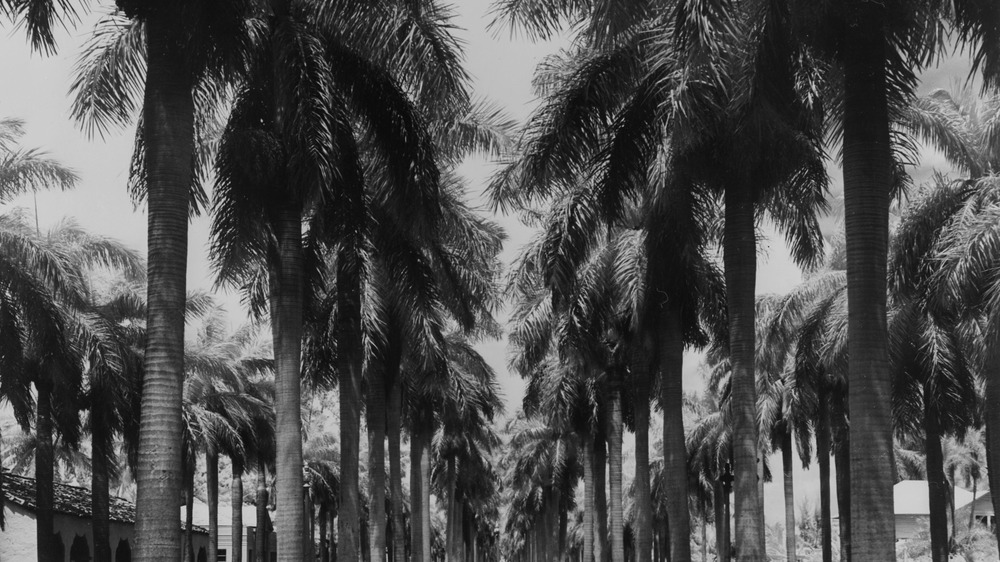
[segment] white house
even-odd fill
[[[928,482],[923,480],[904,480],[894,485],[894,504],[896,539],[907,539],[929,533],[930,526],[929,517],[930,511]],[[956,519],[961,522],[967,520],[970,510],[974,508],[977,520],[987,524],[996,523],[989,492],[978,493],[974,498],[973,493],[961,488],[955,488],[954,496]],[[949,510],[949,520],[951,515]]]
[[[22,561],[37,560],[35,483],[33,479],[4,472],[3,477],[3,513],[6,526],[0,534],[0,560]],[[93,540],[90,491],[84,488],[59,484],[54,484],[54,528],[59,562],[90,562],[93,558]],[[110,501],[110,544],[112,552],[112,562],[131,562],[134,542],[134,527],[135,507],[132,503],[120,498],[112,497]],[[207,558],[208,536],[206,529],[195,527],[193,536],[197,561]]]
[[[218,562],[229,562],[234,559],[232,552],[232,510],[230,502],[220,497],[218,520]],[[244,505],[242,510],[243,526],[242,560],[250,561],[249,551],[253,551],[253,543],[249,539],[252,535],[251,531],[255,530],[256,520],[256,507],[252,505]],[[196,527],[208,528],[208,505],[196,499],[193,504],[193,522]],[[276,540],[273,533],[270,544],[272,549],[276,547]],[[181,511],[182,517],[186,517],[183,505]]]
[[[956,518],[960,525],[968,525],[969,516],[972,515],[979,523],[988,527],[992,527],[996,525],[996,519],[990,491],[986,491],[977,493],[975,500],[961,507],[957,507],[956,512]]]

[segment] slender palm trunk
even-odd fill
[[[92,479],[91,487],[92,499],[92,525],[94,540],[94,562],[112,562],[112,554],[110,542],[110,481],[108,461],[112,457],[111,444],[112,437],[106,423],[105,419],[100,412],[91,412],[92,453],[91,457]]]
[[[836,493],[838,505],[839,520],[840,557],[841,562],[851,562],[851,521],[850,504],[851,472],[849,466],[849,442],[846,428],[837,432],[842,433],[841,442],[834,449],[834,458],[836,477]]]
[[[231,507],[231,531],[232,541],[230,546],[232,554],[230,559],[234,562],[243,562],[243,544],[244,540],[243,535],[243,484],[242,477],[244,470],[242,462],[237,459],[232,459]]]
[[[716,480],[713,493],[715,526],[716,556],[718,562],[728,562],[728,539],[725,534],[726,524],[724,504],[727,500],[723,484],[720,480]]]
[[[464,562],[464,545],[462,513],[462,506],[457,496],[457,488],[456,484],[457,478],[456,463],[455,459],[448,459],[447,464],[448,499],[446,546],[447,562]]]
[[[195,554],[193,542],[193,514],[194,492],[194,467],[192,467],[189,472],[186,479],[185,502],[185,523],[184,532],[185,542],[184,555],[187,562],[195,562]],[[191,463],[197,463],[196,459],[191,459]]]
[[[970,509],[967,542],[971,542],[972,538],[973,528],[975,520],[975,514],[977,487],[977,479],[973,477],[973,487],[972,485],[973,500],[970,504]]]
[[[724,551],[721,559],[728,562],[732,559],[732,552],[733,544],[731,523],[732,519],[731,506],[731,492],[729,486],[723,486],[724,493],[723,498],[723,539]]]
[[[402,484],[403,478],[401,462],[401,446],[402,386],[397,366],[395,374],[391,374],[388,397],[387,424],[390,486],[390,500],[393,537],[394,562],[402,562],[405,558],[406,532],[403,509],[403,489]]]
[[[338,355],[340,379],[339,385],[341,466],[340,501],[338,513],[337,560],[350,561],[360,560],[362,552],[360,523],[361,519],[359,479],[360,419],[362,398],[361,391],[362,370],[360,353],[361,345],[361,282],[359,266],[353,259],[345,257],[338,262],[337,289],[338,297],[338,334],[346,352]]]
[[[420,429],[416,427],[411,429],[410,440],[410,507],[411,513],[410,526],[411,562],[426,562],[423,556],[422,529],[423,508],[422,504],[423,496],[421,488],[422,484],[420,476],[420,466],[422,451],[422,435]]]
[[[851,445],[850,469],[857,477],[851,481],[852,560],[891,560],[895,555],[895,525],[893,509],[894,459],[891,412],[891,372],[889,364],[886,307],[886,265],[888,241],[888,217],[892,169],[888,106],[886,96],[886,62],[888,50],[884,25],[887,8],[884,3],[854,0],[848,4],[844,58],[845,93],[843,159],[847,246],[849,394]]]
[[[52,539],[54,532],[54,454],[53,442],[52,393],[53,384],[47,374],[42,374],[36,382],[37,393],[36,424],[35,474],[36,486],[36,535],[37,553],[39,562],[47,562],[55,559],[54,543]]]
[[[147,562],[175,562],[180,543],[177,522],[178,493],[183,484],[181,461],[183,360],[188,236],[189,192],[192,178],[194,105],[192,96],[193,80],[181,39],[188,30],[181,11],[164,5],[163,9],[153,8],[146,22],[147,67],[143,117],[147,170],[148,243],[147,336],[141,408],[137,476],[136,546],[135,559]]]
[[[690,560],[690,516],[688,506],[687,460],[683,419],[683,360],[684,346],[682,320],[679,311],[668,303],[661,313],[660,324],[660,339],[658,343],[661,397],[661,406],[663,410],[662,450],[664,462],[663,472],[667,498],[666,505],[670,542],[670,560]]]
[[[793,454],[792,435],[790,429],[786,427],[786,432],[782,435],[781,446],[784,487],[785,527],[786,559],[790,562],[796,562],[796,530],[793,477]]]
[[[582,548],[583,562],[595,562],[594,555],[594,486],[593,447],[593,439],[589,432],[581,432],[580,437],[582,461],[584,473],[583,530],[583,543]]]
[[[608,525],[607,480],[606,476],[607,470],[607,461],[606,438],[608,429],[605,423],[604,427],[595,435],[594,460],[594,475],[595,485],[594,489],[595,515],[596,519],[595,532],[594,553],[596,562],[607,562],[612,558],[608,542],[609,538]]]
[[[759,459],[756,416],[756,393],[754,369],[755,353],[755,310],[756,250],[753,196],[748,186],[730,186],[725,192],[725,219],[724,256],[730,329],[731,387],[732,396],[735,511],[736,536],[735,541],[739,560],[751,562],[763,561],[765,557],[763,517],[757,472]]]
[[[367,425],[369,442],[368,457],[369,497],[369,545],[371,562],[384,562],[386,554],[386,529],[387,525],[385,505],[386,501],[385,486],[386,475],[385,470],[386,406],[385,372],[370,372],[368,376]]]
[[[423,450],[419,467],[420,471],[422,502],[421,500],[422,514],[421,542],[423,549],[423,562],[430,562],[432,549],[431,518],[431,504],[430,500],[431,482],[431,449],[433,432],[432,417],[424,427],[425,431],[421,440]]]
[[[611,562],[624,562],[625,558],[622,482],[622,421],[620,381],[612,381],[610,396],[610,408],[608,424],[608,445],[610,512],[611,540]]]
[[[208,529],[209,537],[208,560],[217,560],[218,556],[218,511],[219,507],[218,494],[219,489],[218,482],[218,454],[211,449],[206,452],[206,491],[208,506]]]
[[[303,321],[303,256],[301,206],[291,199],[281,204],[275,212],[274,223],[277,247],[277,262],[271,265],[270,303],[275,366],[276,462],[277,526],[281,531],[278,537],[278,562],[300,562],[303,558],[304,514],[302,508],[303,481],[302,464],[301,399],[300,364]]]
[[[820,489],[820,515],[822,562],[832,562],[831,513],[830,474],[830,441],[829,416],[826,393],[821,391],[818,402],[819,408],[816,431],[816,454],[819,467]]]
[[[319,542],[320,562],[329,562],[329,550],[327,542],[328,520],[329,509],[327,504],[325,503],[320,506],[318,522],[319,530]]]
[[[702,562],[707,562],[708,556],[707,534],[708,502],[707,497],[704,497],[704,492],[698,494],[702,496],[701,507],[702,511],[701,524],[701,554]],[[673,560],[673,558],[668,554],[667,560]]]
[[[635,438],[635,477],[634,484],[636,517],[633,526],[636,556],[636,562],[651,562],[652,537],[652,501],[650,485],[649,446],[650,392],[650,372],[636,373],[634,410]]]
[[[987,477],[990,490],[1000,490],[1000,408],[996,407],[984,408],[985,428],[985,445],[987,461]],[[988,343],[988,351],[984,368],[984,374],[986,378],[984,404],[1000,404],[1000,341],[993,337]],[[990,494],[995,514],[1000,512],[1000,493]],[[1000,544],[1000,523],[993,528],[998,544]]]
[[[948,538],[948,500],[949,490],[944,468],[944,461],[941,440],[941,431],[937,419],[936,409],[929,400],[925,400],[924,418],[925,440],[925,464],[928,483],[931,549],[931,561],[936,562],[947,562],[949,557]]]
[[[410,466],[411,522],[410,526],[411,540],[411,558],[413,562],[431,562],[430,526],[429,483],[429,446],[430,436],[424,424],[427,416],[419,415],[411,434],[410,455]],[[427,474],[428,480],[423,477]]]
[[[956,544],[957,530],[956,510],[955,501],[955,495],[957,487],[956,482],[956,475],[954,470],[952,470],[949,476],[951,488],[949,498],[949,506],[951,513],[951,534],[949,538],[949,549],[954,548]]]
[[[267,477],[267,473],[265,465],[262,461],[258,461],[257,480],[256,507],[256,530],[255,551],[256,553],[254,562],[269,562],[269,557],[268,553],[269,549],[268,539],[270,531],[269,518],[267,508],[268,500]]]

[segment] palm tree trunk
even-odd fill
[[[714,484],[713,496],[714,504],[715,533],[716,549],[717,552],[716,557],[718,562],[726,562],[729,558],[724,554],[728,552],[727,539],[725,535],[724,503],[725,499],[724,485],[718,478]]]
[[[703,492],[698,495],[702,495],[701,508],[702,508],[701,527],[701,554],[702,562],[707,562],[708,557],[707,538],[707,533],[708,501]],[[673,560],[670,554],[667,558],[669,560]]]
[[[399,362],[400,356],[390,352],[387,361],[388,370],[387,375],[389,386],[387,410],[387,426],[390,486],[390,501],[392,522],[394,562],[402,562],[405,558],[406,531],[403,514],[403,498],[401,456],[401,450],[402,382],[400,376]]]
[[[560,499],[558,503],[558,544],[559,560],[567,560],[569,554],[567,542],[568,524],[568,504]]]
[[[841,554],[841,562],[851,562],[851,517],[850,506],[851,498],[850,491],[851,477],[849,465],[849,441],[846,428],[837,432],[842,433],[840,445],[834,447],[834,458],[836,477],[836,492],[840,519],[839,534]]]
[[[327,504],[323,503],[320,507],[319,514],[319,519],[318,523],[319,527],[319,538],[320,562],[329,562],[329,549],[327,543],[328,519],[329,508]]]
[[[430,511],[430,463],[429,459],[431,435],[427,424],[431,423],[422,412],[418,416],[411,434],[410,456],[411,460],[410,490],[411,496],[411,554],[413,562],[431,562]]]
[[[633,525],[636,555],[635,562],[651,562],[652,538],[652,500],[650,486],[649,447],[649,429],[650,409],[649,372],[636,373],[634,410],[635,438],[635,473],[634,488],[636,516]]]
[[[748,186],[730,186],[725,191],[725,221],[724,256],[730,329],[731,387],[732,397],[735,512],[736,535],[735,540],[739,561],[765,561],[763,513],[758,485],[758,465],[759,459],[756,414],[756,385],[754,372],[755,350],[755,310],[756,250],[753,194]]]
[[[386,412],[385,372],[369,372],[368,377],[367,423],[369,442],[368,462],[369,492],[369,545],[371,562],[384,562],[386,554],[386,530],[387,524],[385,506],[385,458]]]
[[[831,511],[830,480],[830,443],[829,414],[826,402],[827,398],[826,393],[821,391],[818,402],[819,408],[816,431],[816,454],[819,467],[820,489],[820,522],[822,542],[822,562],[832,562]],[[842,517],[846,514],[841,510]]]
[[[244,470],[242,462],[237,459],[232,459],[231,509],[231,532],[232,540],[231,545],[232,553],[231,558],[232,562],[243,562],[243,544],[244,540],[243,533],[243,484],[242,477]]]
[[[611,538],[611,562],[624,562],[625,558],[624,546],[624,523],[622,485],[622,421],[620,380],[616,380],[611,383],[610,407],[608,426],[610,514]]]
[[[135,559],[147,562],[175,562],[180,546],[180,536],[177,531],[177,493],[183,486],[181,459],[183,365],[188,235],[189,197],[194,149],[193,75],[186,67],[189,57],[184,53],[181,37],[188,31],[181,9],[155,9],[146,22],[147,67],[143,117],[147,170],[148,246],[147,333],[140,422],[135,534],[136,544]]]
[[[426,562],[423,555],[422,530],[423,506],[422,482],[420,476],[421,472],[420,467],[423,449],[422,442],[422,433],[419,428],[415,427],[411,430],[410,439],[410,507],[411,513],[410,526],[411,562]]]
[[[421,484],[420,489],[422,497],[422,515],[421,542],[423,549],[423,562],[430,562],[432,559],[431,508],[430,496],[431,490],[431,448],[433,435],[432,416],[422,428],[426,432],[422,433],[421,445],[423,450],[419,467]]]
[[[724,552],[722,558],[725,562],[729,562],[732,558],[732,550],[733,546],[731,522],[732,521],[731,504],[731,495],[729,487],[725,486],[723,488],[724,493],[723,498],[723,538]]]
[[[268,501],[267,476],[266,466],[262,460],[258,460],[257,479],[256,510],[256,533],[255,548],[256,554],[254,562],[269,562],[269,550],[268,539],[270,531],[269,518],[267,508]]]
[[[683,360],[684,346],[682,320],[679,311],[668,303],[661,313],[660,325],[661,331],[658,348],[659,354],[658,360],[660,372],[661,404],[663,411],[663,429],[662,442],[664,485],[666,489],[666,505],[670,542],[670,560],[690,560],[690,516],[688,506],[687,460],[683,419]]]
[[[948,538],[948,485],[944,469],[944,461],[941,440],[941,431],[936,418],[936,408],[925,399],[924,418],[925,440],[925,462],[928,484],[931,548],[931,561],[936,562],[947,562],[949,557]]]
[[[337,560],[352,561],[361,559],[359,467],[360,439],[361,388],[362,372],[360,351],[361,347],[361,306],[360,302],[361,286],[359,266],[350,259],[341,259],[338,264],[337,285],[339,341],[343,343],[346,353],[338,354],[340,425],[341,471],[338,518],[337,551]]]
[[[973,528],[975,520],[976,495],[977,493],[977,479],[973,477],[973,487],[972,485],[973,500],[970,504],[970,509],[968,531],[967,542],[971,543],[972,539]]]
[[[52,405],[51,401],[53,384],[48,375],[43,373],[36,382],[37,395],[36,424],[35,472],[36,488],[36,535],[37,553],[39,562],[47,562],[55,559],[54,543],[52,539],[54,532],[54,459]]]
[[[277,449],[276,464],[277,526],[282,531],[278,536],[278,562],[300,562],[303,558],[304,514],[302,508],[303,480],[302,468],[301,383],[300,369],[303,322],[303,256],[301,206],[292,199],[283,203],[275,212],[274,225],[277,247],[277,263],[272,264],[270,298],[275,366],[275,409],[276,419],[275,434]]]
[[[185,495],[185,526],[184,530],[185,544],[185,560],[191,562],[195,562],[195,555],[193,541],[193,514],[194,492],[194,467],[191,467],[187,479]],[[191,459],[191,463],[196,463],[196,459]]]
[[[607,461],[606,442],[607,429],[606,424],[601,424],[603,427],[597,433],[595,437],[594,458],[594,478],[595,482],[594,491],[595,513],[596,520],[595,531],[594,553],[596,562],[610,562],[611,553],[608,543],[609,536],[608,527],[608,511],[606,484]]]
[[[455,459],[448,459],[447,464],[448,499],[446,542],[446,562],[465,562],[462,555],[463,530],[462,526],[461,507],[457,497]]]
[[[994,407],[984,408],[985,444],[987,463],[988,490],[1000,490],[1000,444],[1000,408]],[[986,363],[983,369],[985,381],[984,404],[1000,404],[1000,342],[994,337],[987,341]],[[1000,493],[990,495],[995,513],[1000,513]],[[1000,524],[992,527],[997,541],[1000,545]]]
[[[583,533],[583,543],[582,548],[583,562],[595,562],[594,553],[594,490],[593,439],[589,432],[582,432],[580,436],[582,461],[584,473]]]
[[[206,491],[208,506],[208,529],[209,537],[208,560],[217,560],[218,556],[218,511],[219,507],[218,494],[218,456],[216,452],[209,450],[206,453]]]
[[[102,413],[91,411],[91,417],[92,453],[91,457],[92,479],[91,491],[92,495],[92,525],[94,541],[94,562],[112,562],[112,554],[110,542],[110,481],[108,460],[112,458],[111,445],[112,437]]]
[[[851,441],[850,470],[861,476],[851,479],[852,560],[891,560],[895,555],[895,525],[893,509],[894,461],[891,412],[891,372],[889,364],[886,307],[886,280],[889,202],[892,179],[892,164],[886,84],[886,59],[888,50],[884,27],[886,7],[884,3],[854,0],[848,4],[844,58],[845,101],[843,155],[849,318],[848,325],[849,401]]]
[[[790,428],[786,427],[786,432],[782,435],[781,446],[784,485],[785,535],[786,559],[790,562],[796,562],[796,531],[793,476],[793,450]]]

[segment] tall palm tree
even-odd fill
[[[841,124],[835,131],[842,141],[845,188],[848,284],[850,295],[850,351],[851,471],[865,477],[853,479],[851,491],[852,531],[852,559],[889,559],[893,555],[892,470],[892,425],[886,405],[891,398],[886,283],[889,201],[896,178],[890,128],[893,113],[901,109],[912,94],[915,73],[955,42],[970,46],[973,71],[981,71],[986,85],[996,84],[1000,52],[996,48],[997,30],[994,13],[985,1],[967,0],[945,6],[935,1],[875,3],[855,0],[843,4],[825,3],[819,8],[789,3],[793,19],[799,23],[796,37],[840,69],[844,80],[836,86],[843,100],[837,112]],[[936,31],[946,26],[956,29],[956,36],[945,41]]]
[[[413,54],[439,39],[442,27],[421,25],[424,20],[419,10],[402,11],[393,3],[378,6],[331,6],[317,13],[298,5],[279,9],[268,39],[258,50],[221,145],[219,190],[213,246],[225,281],[243,284],[264,271],[270,276],[272,325],[274,330],[279,388],[279,448],[290,447],[289,451],[280,451],[279,488],[286,490],[281,497],[298,497],[302,485],[294,434],[298,436],[298,353],[302,321],[302,278],[316,248],[303,248],[301,237],[305,220],[319,242],[336,249],[338,312],[342,336],[340,360],[343,468],[340,554],[348,559],[357,556],[357,484],[357,448],[360,395],[362,282],[366,275],[366,205],[367,190],[380,182],[393,187],[390,193],[403,205],[435,200],[438,172],[423,116],[416,109],[407,91],[432,92],[440,104],[462,100],[449,37],[431,59],[418,59]],[[278,512],[287,514],[288,540],[299,535],[301,513],[297,501]],[[298,70],[288,81],[272,79],[289,70],[283,49],[294,47]],[[435,215],[410,215],[408,226],[428,229]],[[237,231],[248,235],[242,248],[225,248]],[[262,168],[249,173],[242,165],[257,160]],[[277,154],[277,160],[258,161],[259,154]],[[409,40],[400,40],[402,30],[409,30]],[[257,186],[246,194],[246,180]],[[300,87],[286,89],[285,85],[301,81]],[[294,31],[299,39],[288,43]],[[334,87],[337,96],[326,95]]]
[[[234,72],[239,70],[250,39],[251,0],[235,0],[212,6],[188,1],[168,6],[154,6],[131,0],[122,0],[116,5],[131,22],[108,42],[95,39],[73,87],[77,94],[73,114],[89,133],[108,131],[109,127],[131,122],[135,108],[142,107],[133,164],[132,190],[148,204],[148,330],[137,480],[137,557],[150,560],[166,560],[179,550],[174,507],[182,475],[180,461],[182,420],[184,313],[187,254],[187,221],[190,211],[204,201],[197,176],[196,137],[206,129],[196,123],[198,116],[211,114],[206,100],[216,101]]]

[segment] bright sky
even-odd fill
[[[134,131],[130,129],[103,139],[88,139],[70,122],[68,93],[77,56],[97,16],[92,14],[77,29],[60,35],[59,55],[46,59],[29,51],[22,32],[8,28],[0,37],[0,76],[4,76],[4,86],[0,90],[0,116],[22,118],[26,123],[25,147],[40,147],[79,173],[81,180],[76,190],[65,193],[38,193],[38,213],[43,228],[65,217],[73,217],[86,229],[116,238],[144,252],[146,243],[146,218],[143,209],[134,209],[126,190]],[[467,65],[477,93],[503,105],[511,116],[523,122],[535,105],[529,84],[533,71],[540,59],[558,48],[560,43],[536,44],[511,38],[506,29],[492,34],[486,28],[491,19],[488,0],[463,0],[457,8],[459,36],[465,42]],[[786,292],[801,279],[799,271],[791,262],[780,238],[763,242],[757,292]],[[190,233],[188,284],[191,289],[209,289],[213,283],[207,259],[208,220],[203,217],[193,220]],[[521,379],[507,373],[505,341],[483,343],[480,349],[499,374],[511,412],[516,408],[524,391]],[[481,200],[481,193],[493,168],[488,162],[476,161],[466,163],[460,170],[470,181],[473,200]],[[512,217],[497,216],[497,220],[505,227],[510,237],[503,257],[509,262],[531,234]],[[238,295],[221,296],[235,324],[241,320]],[[687,363],[685,385],[689,389],[702,387],[692,360]],[[16,200],[12,206],[33,207],[31,196]]]

